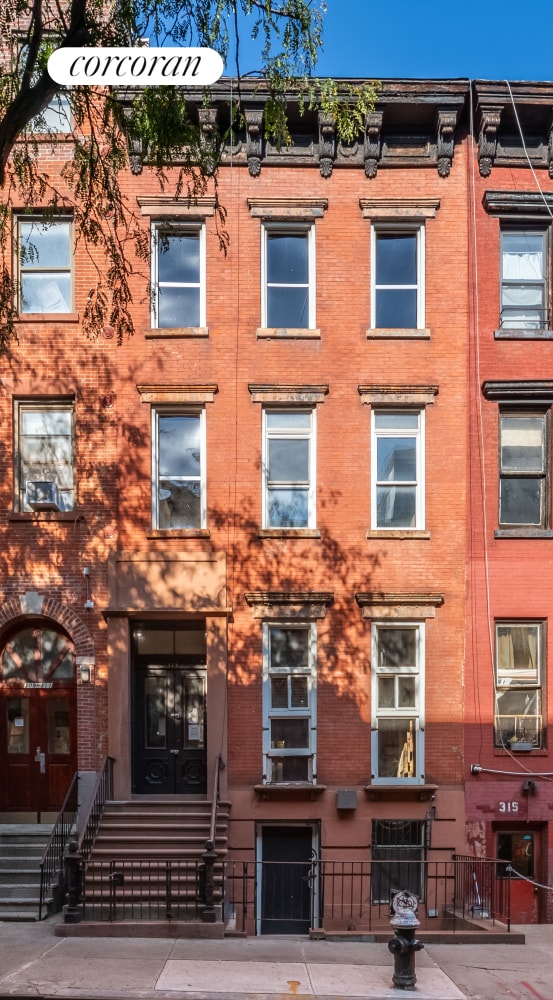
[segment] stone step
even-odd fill
[[[16,909],[4,907],[0,902],[0,921],[11,922],[31,922],[38,921],[38,903],[31,908],[25,909],[23,907]]]
[[[30,883],[31,881],[40,882],[40,869],[36,867],[23,866],[19,867],[6,866],[2,865],[0,868],[0,899],[1,897],[1,886],[5,884],[19,884]]]
[[[40,881],[32,883],[9,884],[3,881],[0,885],[0,899],[3,902],[16,898],[20,900],[28,899],[38,901],[40,893]]]

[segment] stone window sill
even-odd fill
[[[499,329],[494,331],[494,339],[521,340],[549,340],[553,339],[553,330],[545,329],[526,329],[522,328],[518,329],[508,328],[510,329]]]
[[[205,338],[209,337],[209,329],[206,327],[179,327],[175,328],[145,328],[144,333],[145,339],[167,339],[190,338]]]
[[[256,333],[257,339],[265,339],[269,340],[276,339],[321,339],[321,331],[317,328],[257,328]]]
[[[390,328],[369,328],[366,332],[367,339],[431,339],[431,329],[427,328],[416,329]]]
[[[280,798],[303,798],[312,799],[321,794],[326,790],[326,786],[307,782],[274,783],[258,784],[254,785],[254,791],[261,799]]]
[[[271,529],[258,529],[258,538],[321,538],[321,533],[319,529],[295,528],[275,528]]]
[[[533,528],[516,528],[512,529],[498,529],[494,531],[494,538],[503,539],[507,538],[524,539],[530,538],[539,539],[549,539],[553,538],[553,530],[549,529]]]
[[[373,784],[365,786],[365,792],[370,800],[376,800],[386,798],[392,798],[417,799],[420,801],[429,801],[438,788],[436,784],[417,784],[412,782],[404,784]]]
[[[181,539],[186,538],[210,538],[210,529],[151,529],[146,534],[147,539],[168,539],[177,538]]]
[[[79,511],[34,511],[32,512],[13,512],[8,515],[8,521],[19,523],[50,522],[66,522],[73,523],[84,517],[83,513]]]
[[[429,531],[414,529],[407,529],[401,530],[393,529],[389,530],[381,529],[370,530],[370,529],[366,531],[366,539],[395,539],[402,540],[411,539],[426,540],[431,538],[431,534]]]
[[[65,313],[57,312],[55,313],[26,313],[18,315],[16,322],[21,323],[32,323],[34,324],[43,322],[75,323],[79,322],[79,312],[67,312]]]

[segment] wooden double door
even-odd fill
[[[2,749],[0,765],[5,780],[0,783],[0,809],[8,811],[30,811],[39,814],[46,811],[58,811],[77,767],[76,726],[76,686],[27,687],[22,685],[11,684],[2,686],[0,694],[0,712],[3,730],[0,734]]]
[[[185,662],[188,658],[179,659],[158,657],[156,661],[138,662],[135,667],[133,689],[133,792],[141,794],[205,794],[207,790],[206,730],[206,665]]]

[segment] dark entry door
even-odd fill
[[[135,671],[134,720],[133,791],[144,794],[205,794],[207,790],[206,731],[206,668],[172,663],[139,665]]]
[[[312,924],[312,898],[315,888],[315,873],[313,867],[313,830],[309,827],[262,827],[261,919],[260,928],[262,934],[307,934]]]

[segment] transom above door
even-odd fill
[[[206,729],[206,655],[205,624],[203,620],[172,629],[149,625],[137,626],[133,631],[133,791],[140,794],[205,794],[207,790]]]

